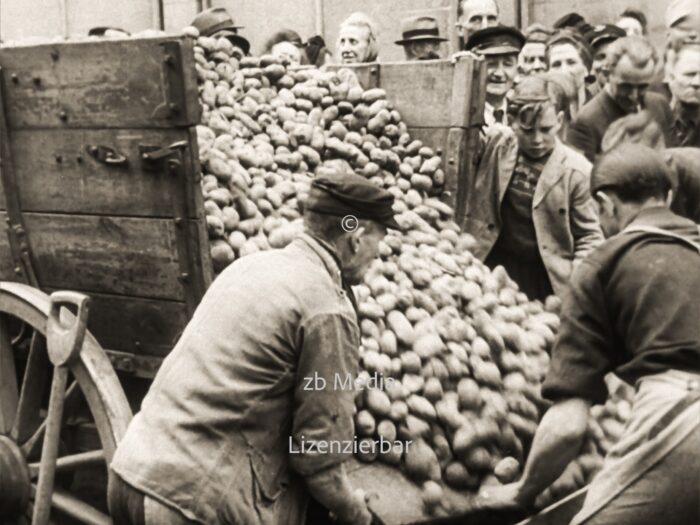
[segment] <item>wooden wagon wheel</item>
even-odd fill
[[[65,366],[62,395],[49,396],[50,388],[56,389],[57,380],[52,380],[52,365],[47,352],[46,336],[51,303],[50,297],[37,289],[21,284],[0,282],[0,516],[3,523],[29,524],[33,515],[40,469],[46,471],[46,465],[53,463],[41,451],[52,450],[59,455],[55,463],[55,482],[49,497],[52,523],[111,523],[103,504],[85,501],[85,494],[75,487],[75,481],[81,471],[102,470],[111,460],[118,442],[124,434],[132,415],[125,395],[108,358],[93,336],[87,332],[79,355]],[[56,406],[60,405],[57,431],[47,430],[47,417],[49,400]],[[77,432],[76,427],[98,437],[87,446],[74,437],[85,433]],[[75,320],[75,316],[66,309],[61,309],[61,319]],[[44,433],[56,436],[56,443],[44,443]],[[21,330],[28,335],[24,338],[16,337]]]

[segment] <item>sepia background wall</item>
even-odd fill
[[[295,29],[304,39],[320,33],[332,49],[336,38],[339,23],[353,11],[363,11],[375,19],[380,28],[380,60],[389,61],[402,59],[402,50],[393,43],[400,37],[400,21],[403,17],[425,13],[434,15],[440,22],[441,32],[453,40],[445,46],[445,52],[451,52],[456,42],[454,27],[458,0],[0,0],[0,38],[4,41],[25,39],[35,37],[67,36],[85,34],[91,27],[104,25],[120,27],[133,32],[151,28],[177,31],[188,24],[200,9],[212,6],[225,6],[245,29],[241,32],[251,41],[254,52],[259,52],[268,36],[280,28]],[[634,6],[645,12],[650,24],[650,36],[658,46],[662,43],[664,31],[663,22],[667,0],[500,0],[503,23],[524,27],[535,21],[550,24],[567,12],[576,11],[584,15],[590,23],[614,22],[617,16],[625,7]]]

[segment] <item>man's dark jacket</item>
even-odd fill
[[[582,108],[576,118],[569,127],[567,135],[567,144],[582,152],[592,163],[600,152],[603,136],[611,123],[627,114],[615,101],[606,90],[602,90]],[[646,92],[644,99],[644,108],[648,110],[664,132],[667,146],[671,146],[673,142],[671,134],[671,128],[673,120],[670,106],[663,96],[656,93]]]

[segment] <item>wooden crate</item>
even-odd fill
[[[479,144],[479,134],[482,127],[485,90],[485,70],[481,61],[466,57],[456,61],[442,60],[363,64],[350,66],[333,66],[333,69],[348,68],[355,72],[364,89],[379,87],[386,91],[387,98],[400,113],[412,137],[420,140],[441,155],[446,178],[443,200],[454,208],[460,222],[464,215],[467,195],[472,189],[475,160],[474,154]]]
[[[135,362],[129,355],[162,356],[169,352],[210,282],[212,274],[200,183],[200,172],[195,127],[201,121],[191,39],[181,37],[53,44],[27,47],[0,48],[4,126],[0,126],[3,145],[3,169],[11,178],[12,198],[0,186],[0,218],[15,221],[18,207],[39,288],[47,292],[59,289],[79,290],[93,297],[89,327],[103,347],[111,352],[117,367],[150,376],[158,361]],[[18,248],[4,232],[0,236],[0,280],[25,280]],[[102,162],[93,156],[96,147],[110,148],[126,159],[121,165]],[[169,156],[160,161],[147,162],[143,153],[179,143]]]

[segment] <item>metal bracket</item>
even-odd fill
[[[34,267],[29,241],[23,221],[19,192],[9,139],[9,127],[7,122],[5,100],[5,82],[3,68],[0,67],[0,183],[4,191],[6,206],[6,220],[9,243],[15,266],[14,270],[16,275],[24,278],[25,282],[38,288],[39,284]]]
[[[151,379],[155,376],[164,358],[129,353],[110,350],[104,350],[107,356],[116,370],[125,373],[138,377]]]
[[[151,117],[158,119],[163,118],[174,119],[181,116],[185,111],[185,102],[186,100],[183,80],[181,48],[179,42],[175,41],[171,41],[160,44],[163,48],[163,74],[164,102],[156,107]]]
[[[151,145],[139,145],[139,150],[144,170],[152,172],[163,172],[166,168],[165,160],[174,155],[179,155],[181,151],[188,147],[188,142],[185,140],[181,140],[164,147]]]

